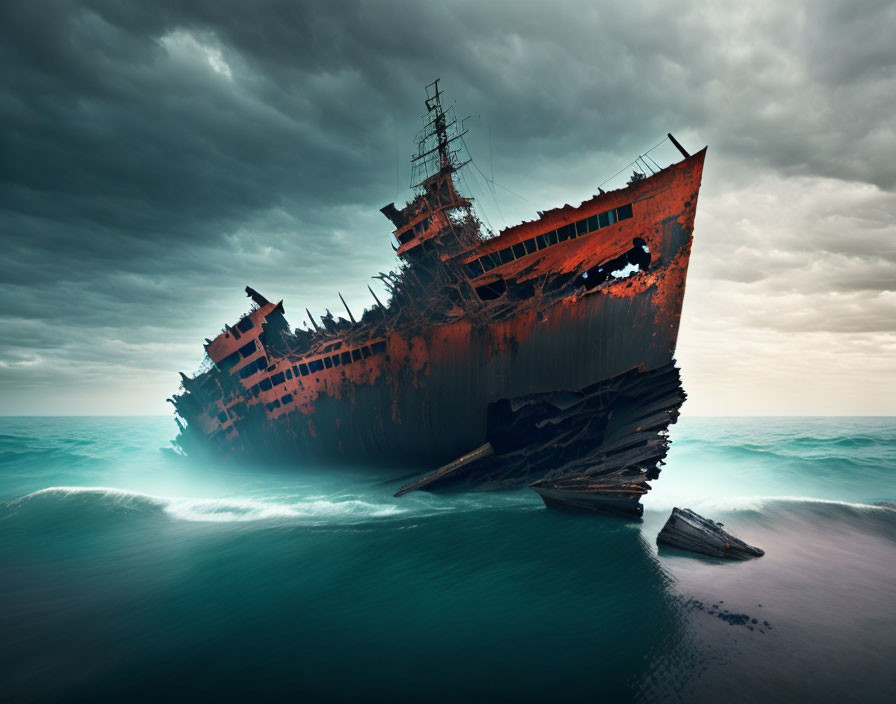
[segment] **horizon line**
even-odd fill
[[[813,415],[797,414],[684,414],[675,423],[691,418],[896,418],[896,413],[870,414],[817,414]],[[1,419],[48,418],[169,418],[174,419],[176,415],[160,414],[8,414],[0,413]]]

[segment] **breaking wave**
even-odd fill
[[[646,506],[646,510],[657,511],[670,511],[673,507],[686,505],[694,510],[743,511],[761,512],[764,508],[789,504],[801,504],[848,508],[848,509],[896,512],[896,505],[888,502],[872,504],[834,500],[804,496],[731,496],[696,499],[688,499],[684,497],[657,497],[658,501],[652,501]]]
[[[800,535],[803,530],[817,533],[832,530],[840,532],[846,530],[896,540],[896,504],[890,502],[868,503],[834,500],[803,496],[733,496],[690,500],[672,501],[668,498],[649,505],[645,503],[645,516],[650,513],[658,520],[664,520],[673,506],[692,509],[698,513],[716,520],[738,517],[738,523],[747,523],[769,527],[791,536]]]
[[[394,516],[404,512],[403,508],[395,505],[369,502],[353,498],[336,498],[308,497],[297,500],[277,500],[246,498],[206,498],[164,497],[109,487],[85,487],[59,486],[43,489],[5,503],[6,514],[10,515],[25,511],[60,508],[84,509],[90,511],[155,513],[176,520],[194,522],[230,523],[235,522],[282,521],[308,524],[331,523],[354,523],[372,519]]]

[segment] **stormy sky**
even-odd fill
[[[357,314],[370,303],[369,276],[394,267],[388,222],[377,210],[388,202],[409,198],[409,158],[423,109],[423,87],[437,77],[470,130],[465,141],[474,160],[460,186],[475,197],[481,218],[495,231],[545,209],[589,198],[603,181],[671,132],[691,151],[709,145],[678,351],[692,414],[896,414],[896,10],[891,1],[706,3],[658,2],[303,2],[296,0],[4,0],[0,5],[0,231],[3,253],[0,275],[0,387],[4,414],[166,414],[181,371],[194,372],[203,358],[202,341],[247,310],[246,283],[284,304],[292,325],[302,325],[305,305],[316,313],[339,309],[338,290]],[[651,154],[663,165],[679,158],[666,144]]]

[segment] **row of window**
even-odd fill
[[[247,406],[245,402],[240,401],[224,411],[219,412],[217,415],[217,419],[223,424],[228,420],[228,413],[230,418],[235,419],[246,416],[247,410]]]
[[[267,391],[295,377],[304,376],[335,367],[350,364],[370,357],[376,354],[383,354],[386,350],[386,341],[378,341],[373,344],[306,363],[300,363],[268,377],[263,378],[249,389],[249,393],[256,398],[260,391]],[[267,363],[267,359],[259,358],[257,369],[263,369]],[[242,377],[243,370],[240,371],[241,377],[245,378],[255,371],[255,363],[250,363],[245,369],[253,368],[253,372]]]
[[[239,377],[245,380],[257,372],[265,369],[268,365],[268,360],[263,354],[262,356],[246,365],[246,366],[239,370]]]
[[[256,342],[254,339],[243,346],[220,361],[216,366],[223,371],[227,371],[238,363],[241,358],[245,358],[255,352],[257,348]],[[246,379],[246,376],[241,377]],[[245,320],[251,320],[247,318]]]
[[[278,400],[265,404],[265,408],[269,411],[272,411],[281,406],[293,402],[293,397],[291,393],[287,393]]]
[[[579,237],[602,228],[612,225],[619,221],[632,218],[633,214],[632,204],[628,204],[583,219],[549,232],[538,235],[501,250],[481,256],[465,265],[465,271],[470,278],[474,278],[496,267],[561,242]]]
[[[431,222],[431,218],[427,217],[404,232],[398,237],[399,241],[403,244],[405,244],[415,237],[426,231],[429,227]]]
[[[228,329],[233,332],[234,339],[238,339],[241,337],[241,333],[244,333],[254,328],[254,323],[249,315],[248,315],[237,322],[236,326]]]
[[[245,333],[254,327],[254,323],[250,316],[247,315],[239,321],[235,327],[241,332]]]
[[[386,352],[386,341],[378,341],[371,345],[344,352],[309,362],[307,364],[303,363],[293,367],[297,374],[304,376],[327,369],[342,365],[347,365],[370,357],[376,354],[382,354]]]

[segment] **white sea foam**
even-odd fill
[[[9,502],[13,504],[19,504],[43,498],[56,497],[61,499],[72,498],[99,499],[109,504],[126,506],[140,504],[155,504],[162,508],[164,498],[133,491],[109,487],[54,486],[39,490]]]
[[[740,496],[695,498],[683,496],[657,496],[655,501],[650,496],[645,502],[645,511],[669,511],[674,507],[686,507],[698,512],[711,510],[724,511],[759,511],[771,503],[782,502],[822,504],[834,505],[863,510],[894,510],[888,506],[835,500],[804,496]]]
[[[246,522],[284,519],[290,521],[310,523],[348,523],[396,515],[404,512],[403,508],[393,504],[377,503],[347,497],[341,498],[308,497],[302,500],[279,500],[275,499],[230,497],[216,498],[165,497],[109,487],[92,487],[58,486],[39,490],[8,503],[19,506],[49,498],[90,500],[109,506],[136,510],[155,509],[174,519],[195,522]]]
[[[195,498],[181,499],[171,499],[164,507],[165,513],[176,519],[197,522],[236,522],[287,519],[316,522],[347,521],[393,516],[404,511],[396,505],[377,504],[355,499],[333,500],[319,499],[286,503],[265,500],[225,498],[221,499]]]

